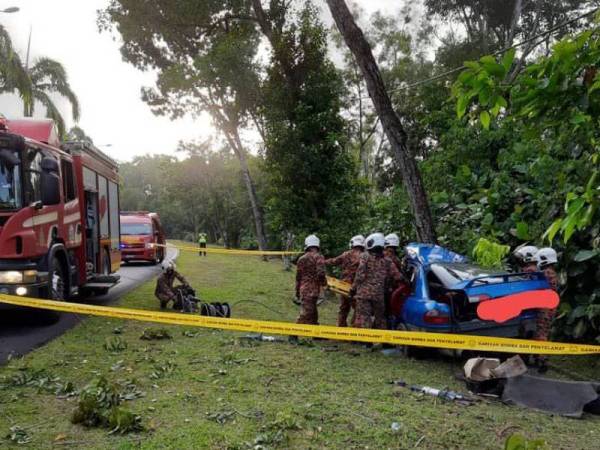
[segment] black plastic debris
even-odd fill
[[[556,380],[526,375],[523,375],[507,379],[502,396],[502,401],[528,408],[569,417],[581,418],[585,406],[598,401],[598,394],[591,383]]]

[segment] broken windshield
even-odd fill
[[[18,152],[6,149],[0,149],[0,210],[13,210],[20,209],[22,205],[20,167],[20,161]]]

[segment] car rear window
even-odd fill
[[[450,263],[446,263],[442,264],[431,264],[431,270],[445,287],[450,288],[458,283],[471,280],[478,277],[476,284],[494,284],[501,283],[504,281],[502,277],[492,276],[494,275],[498,275],[498,273],[493,274],[480,267],[468,264]]]

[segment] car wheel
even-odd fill
[[[429,349],[420,347],[401,345],[399,348],[401,352],[405,357],[409,358],[422,359],[427,357]],[[409,331],[406,325],[402,321],[397,325],[396,330],[401,331]]]

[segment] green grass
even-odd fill
[[[141,416],[148,431],[137,434],[111,434],[105,429],[89,429],[69,423],[78,397],[64,398],[31,386],[0,388],[0,448],[22,447],[4,438],[12,426],[24,427],[31,441],[26,448],[162,449],[167,448],[251,448],[262,442],[266,448],[415,448],[501,448],[508,434],[516,430],[530,438],[545,438],[552,448],[575,449],[597,448],[600,437],[600,420],[590,416],[581,421],[552,416],[486,401],[470,407],[440,402],[388,384],[398,378],[413,383],[464,391],[464,386],[453,378],[461,364],[441,357],[421,361],[390,357],[348,343],[318,342],[295,346],[284,343],[246,343],[238,333],[168,326],[172,339],[159,341],[139,340],[145,328],[163,328],[156,325],[92,317],[50,344],[0,368],[0,378],[24,370],[45,369],[63,382],[70,381],[79,390],[100,374],[113,382],[132,380],[146,395],[123,405]],[[298,308],[292,304],[293,274],[284,272],[280,261],[263,262],[259,258],[212,255],[203,259],[192,253],[182,254],[177,265],[206,301],[230,301],[235,317],[294,321]],[[156,310],[158,304],[153,295],[154,283],[147,283],[121,300],[121,306]],[[586,375],[598,373],[598,358],[561,358],[561,363]],[[320,309],[322,323],[334,324],[337,305],[331,300]],[[105,350],[105,341],[118,336],[128,347],[115,353]],[[392,422],[400,423],[400,431],[391,431]],[[250,301],[262,302],[276,312]]]

